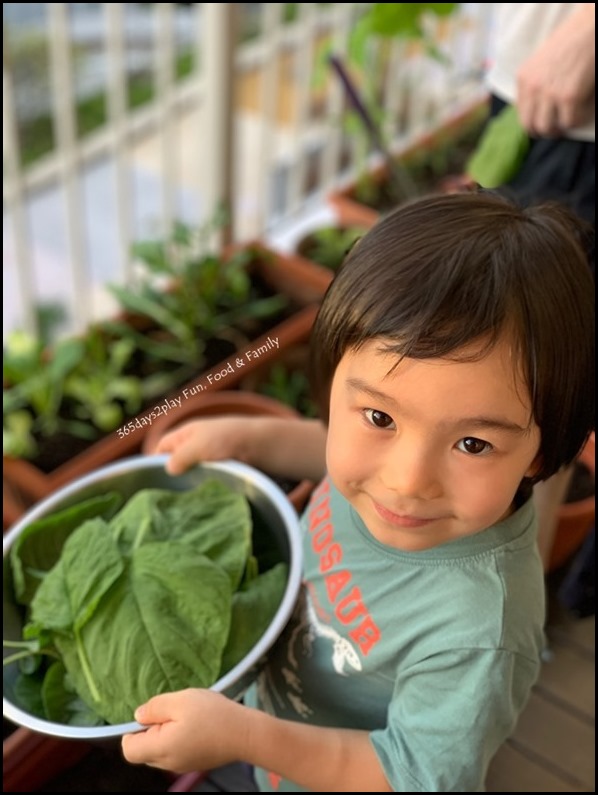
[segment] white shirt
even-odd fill
[[[517,91],[516,82],[517,71],[526,58],[549,36],[556,27],[581,4],[575,3],[496,3],[494,26],[494,62],[487,75],[487,81],[491,92],[510,104],[514,103]],[[595,140],[595,121],[591,121],[582,126],[567,131],[567,137],[575,139],[591,141]]]

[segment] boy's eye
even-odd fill
[[[381,411],[373,409],[365,409],[364,414],[369,422],[376,427],[386,429],[394,426],[394,421],[389,415]]]
[[[492,448],[492,445],[480,439],[473,437],[466,437],[458,442],[457,447],[464,452],[473,455],[479,455],[485,452],[489,452]]]

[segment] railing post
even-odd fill
[[[220,244],[225,245],[232,242],[234,225],[233,211],[234,207],[233,186],[234,164],[233,126],[234,122],[233,95],[234,61],[236,45],[236,3],[204,3],[203,8],[203,49],[204,55],[203,74],[206,90],[203,117],[206,121],[205,136],[196,144],[203,149],[203,165],[206,170],[205,190],[207,218],[210,222],[218,209],[224,207],[227,214],[227,221],[224,227],[217,232]]]
[[[34,304],[35,298],[34,291],[32,247],[30,243],[30,231],[27,218],[26,199],[18,136],[17,116],[13,86],[12,74],[9,61],[9,50],[4,29],[3,31],[3,123],[4,145],[4,200],[13,240],[15,264],[14,272],[18,288],[21,307],[20,328],[33,334],[37,332],[37,320]],[[14,300],[14,296],[9,296],[7,300]]]

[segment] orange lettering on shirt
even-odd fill
[[[329,575],[325,578],[325,582],[328,595],[330,601],[334,602],[340,591],[351,579],[351,574],[346,570],[342,570],[340,571]]]
[[[330,489],[330,484],[327,478],[319,484],[313,492],[310,501],[311,506],[315,505],[323,496],[329,493]]]
[[[354,621],[359,615],[367,614],[367,610],[362,600],[361,592],[358,586],[354,586],[351,590],[348,595],[341,600],[336,607],[335,612],[338,619],[344,624],[348,624]]]
[[[379,629],[369,614],[361,623],[361,624],[348,634],[358,645],[362,653],[366,656],[371,650],[373,646],[377,643],[380,638],[381,634]]]
[[[329,498],[325,498],[320,504],[311,511],[310,516],[310,530],[314,528],[318,524],[329,520],[331,514],[329,502]]]
[[[320,559],[320,571],[324,573],[330,570],[336,563],[340,563],[342,559],[342,547],[337,543],[333,543],[325,550]]]
[[[316,553],[320,553],[325,547],[329,545],[333,538],[333,529],[332,524],[328,523],[314,534],[312,538],[312,547]]]

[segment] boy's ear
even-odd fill
[[[530,478],[535,478],[541,469],[542,465],[542,457],[539,451],[536,456],[533,460],[528,468],[525,473],[525,477]]]

